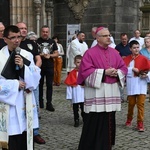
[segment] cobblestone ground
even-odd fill
[[[46,144],[43,145],[35,144],[35,150],[77,150],[82,128],[82,121],[80,118],[80,126],[77,128],[73,127],[74,121],[73,123],[73,118],[72,109],[70,103],[70,102],[65,99],[65,85],[61,83],[61,86],[54,86],[53,99],[53,103],[55,108],[55,112],[50,112],[45,110],[45,108],[41,110],[40,131],[41,136],[46,140]],[[114,147],[113,146],[113,150],[150,150],[150,103],[147,97],[145,104],[145,118],[144,122],[145,128],[145,132],[140,132],[136,131],[136,108],[135,111],[135,118],[134,116],[132,127],[129,128],[125,127],[125,125],[127,110],[128,103],[126,102],[122,103],[122,111],[116,113],[116,122],[117,126],[116,137],[116,143]],[[65,75],[64,74],[63,78],[65,77]],[[63,83],[63,79],[62,80]]]

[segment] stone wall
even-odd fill
[[[91,42],[92,42],[91,29],[93,26],[105,26],[109,28],[112,34],[116,41],[116,43],[119,39],[119,36],[121,32],[126,32],[130,35],[128,36],[131,37],[135,29],[139,28],[139,20],[140,22],[139,13],[139,0],[90,0],[87,9],[86,9],[82,19],[78,20],[74,17],[73,13],[69,8],[66,2],[65,2],[61,0],[56,0],[58,1],[54,3],[54,32],[55,34],[59,34],[61,38],[61,42],[64,44],[65,43],[66,33],[66,25],[68,24],[72,24],[81,23],[81,30],[83,30],[86,34],[86,40],[89,46],[90,46]]]
[[[119,41],[120,34],[121,32],[125,32],[128,33],[130,39],[133,35],[133,31],[137,29],[140,29],[141,17],[140,19],[141,12],[139,10],[139,0],[132,0],[134,1],[129,0],[125,0],[119,1],[120,0],[116,1],[115,16],[115,35],[116,43],[120,42]]]

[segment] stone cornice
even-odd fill
[[[144,6],[146,4],[150,4],[150,0],[143,0]]]
[[[150,0],[143,0],[144,6],[140,7],[140,10],[143,12],[150,12]]]

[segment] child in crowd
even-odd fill
[[[79,85],[77,85],[77,81],[78,71],[82,57],[81,55],[76,55],[74,59],[74,63],[76,67],[70,72],[64,82],[67,86],[66,93],[66,99],[70,99],[73,105],[74,122],[74,127],[78,127],[79,125],[79,115],[78,110],[79,112],[79,106],[81,110],[81,115],[83,119],[83,115],[84,111],[83,113],[84,102],[83,104],[84,100],[84,87]]]
[[[128,68],[128,73],[126,78],[127,86],[128,104],[128,112],[127,117],[126,126],[131,126],[131,124],[133,117],[134,107],[137,103],[137,127],[138,131],[144,131],[144,127],[143,123],[144,117],[144,103],[146,98],[147,90],[147,82],[149,82],[150,80],[150,74],[149,69],[150,71],[150,65],[148,59],[144,56],[139,54],[140,48],[140,46],[138,42],[134,40],[129,43],[129,46],[132,53],[131,55],[127,56],[124,60]]]

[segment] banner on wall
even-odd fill
[[[80,31],[80,24],[67,24],[67,41],[66,39],[67,43],[67,48],[68,46],[72,40],[72,37]]]
[[[80,24],[67,24],[67,32],[66,45],[66,69],[67,67],[67,61],[68,63],[67,59],[68,53],[69,48],[68,48],[71,42],[73,37],[80,31]]]

